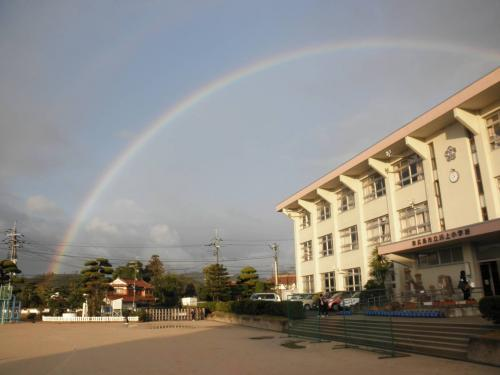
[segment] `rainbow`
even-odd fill
[[[370,38],[372,39],[355,40],[333,43],[320,44],[278,54],[235,70],[202,86],[169,108],[150,124],[146,126],[144,131],[112,161],[83,201],[57,248],[47,271],[57,273],[59,269],[60,259],[76,236],[81,225],[85,220],[102,194],[124,167],[158,132],[181,116],[199,103],[213,94],[243,79],[275,67],[302,59],[325,54],[330,54],[354,50],[377,49],[399,49],[431,51],[473,56],[493,61],[500,61],[500,55],[499,51],[432,41],[399,39],[393,38]]]

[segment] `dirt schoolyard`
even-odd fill
[[[0,374],[121,374],[213,374],[224,375],[257,374],[261,375],[276,374],[330,374],[341,373],[370,375],[374,372],[388,374],[458,375],[462,374],[499,375],[500,369],[471,363],[414,355],[397,358],[379,359],[379,353],[357,349],[332,349],[336,343],[317,343],[290,338],[285,334],[207,321],[191,322],[162,322],[137,324],[107,323],[74,324],[70,323],[20,323],[0,326]]]

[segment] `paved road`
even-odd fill
[[[385,374],[459,375],[463,374],[500,375],[500,369],[463,362],[415,355],[400,358],[380,359],[377,353],[353,349],[343,349],[331,350],[335,343],[320,343],[300,342],[295,344],[304,348],[291,348],[281,345],[291,340],[285,335],[273,332],[207,321],[175,323],[171,322],[150,324],[92,323],[84,324],[26,323],[0,326],[0,374],[48,374],[52,375],[83,374],[120,374],[212,374],[225,375],[256,374],[260,375],[285,374],[327,374],[342,373],[367,375],[375,372]]]

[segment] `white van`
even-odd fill
[[[255,293],[251,295],[250,300],[254,300],[255,301],[259,300],[264,301],[270,301],[277,302],[281,301],[281,299],[277,294],[273,293]]]

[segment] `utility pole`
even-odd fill
[[[268,246],[274,251],[274,267],[275,281],[275,285],[277,292],[278,290],[278,259],[279,245],[275,243],[274,243],[271,245]]]
[[[18,249],[22,248],[24,242],[22,234],[17,232],[16,226],[17,222],[14,222],[13,228],[6,232],[6,237],[4,241],[8,245],[9,249],[9,259],[15,264],[17,264],[17,257]]]
[[[215,233],[215,237],[210,244],[209,244],[205,246],[209,246],[213,248],[213,254],[216,258],[216,264],[219,265],[219,254],[221,246],[222,241],[223,241],[218,235],[218,231],[216,228]]]

